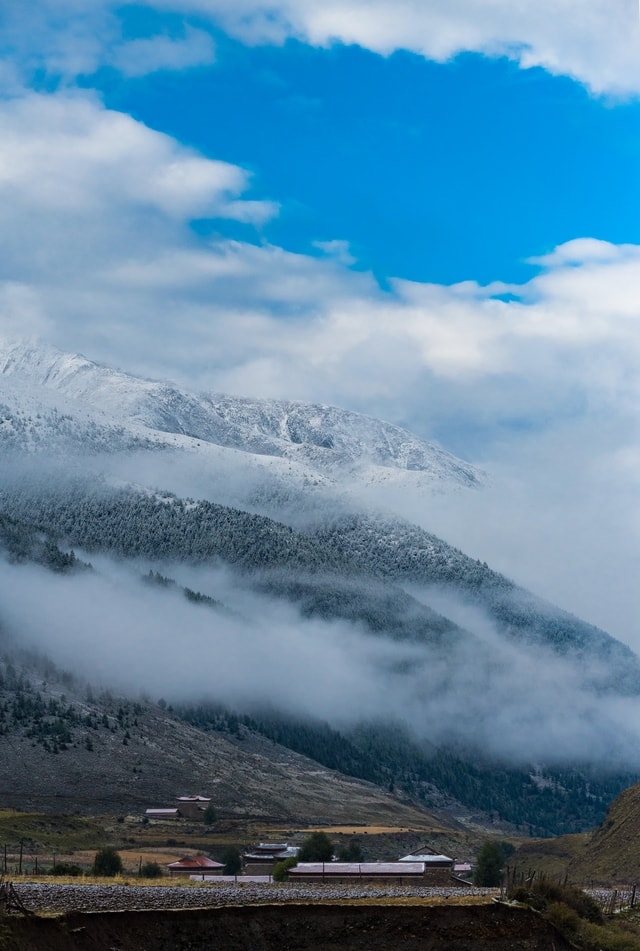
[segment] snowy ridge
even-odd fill
[[[411,484],[434,489],[477,487],[484,482],[482,474],[474,467],[439,448],[425,442],[400,427],[359,414],[329,406],[286,401],[252,399],[215,394],[195,394],[172,384],[142,379],[38,343],[0,341],[0,379],[5,407],[4,428],[8,428],[10,393],[14,394],[13,412],[20,412],[14,400],[50,404],[74,420],[78,445],[86,448],[96,442],[96,428],[102,431],[98,441],[103,451],[109,447],[108,433],[117,434],[112,446],[114,451],[128,448],[201,448],[203,443],[254,455],[288,460],[305,472],[305,478],[319,477],[331,483],[348,475],[367,485],[407,479]],[[32,435],[23,448],[46,442],[47,435],[56,442],[57,417],[50,413],[40,420],[37,439]],[[62,398],[64,411],[56,404]]]

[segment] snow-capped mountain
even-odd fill
[[[396,426],[334,407],[191,392],[172,384],[141,379],[43,345],[0,342],[0,630],[90,679],[99,673],[127,693],[146,688],[179,702],[202,700],[244,711],[262,707],[304,721],[309,747],[325,748],[306,721],[318,719],[348,731],[340,741],[348,768],[387,787],[391,779],[416,796],[416,761],[427,746],[420,782],[433,783],[433,749],[442,748],[442,781],[467,787],[469,803],[493,809],[500,794],[507,819],[531,824],[533,813],[522,808],[522,772],[514,776],[513,791],[500,792],[505,760],[527,770],[530,763],[636,769],[640,659],[609,635],[547,603],[414,523],[442,503],[441,494],[483,486],[481,472]],[[487,777],[459,762],[452,780],[451,750],[499,762],[498,777],[487,800]],[[392,513],[400,491],[413,502],[431,499],[409,522]],[[537,810],[535,821],[543,831],[574,828]],[[409,731],[373,741],[368,721]],[[364,763],[354,744],[360,735],[370,754]]]
[[[484,475],[466,462],[390,423],[330,406],[278,400],[262,400],[188,391],[169,383],[141,379],[96,363],[76,354],[68,354],[40,344],[0,341],[0,442],[6,446],[25,449],[72,447],[74,442],[85,451],[166,448],[195,450],[203,448],[203,444],[262,458],[255,463],[263,466],[267,460],[287,462],[274,468],[287,472],[292,481],[338,483],[348,475],[364,485],[404,482],[432,491],[481,486]]]

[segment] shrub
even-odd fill
[[[112,847],[105,847],[97,852],[95,857],[92,871],[94,876],[105,877],[113,877],[121,873],[123,869],[122,861],[118,852]]]
[[[577,935],[580,929],[581,920],[578,914],[572,909],[562,902],[553,902],[546,908],[545,917],[566,937]]]
[[[140,869],[140,873],[141,877],[152,879],[156,879],[162,877],[163,872],[161,867],[156,861],[150,861],[143,864]]]
[[[83,871],[81,867],[75,863],[61,862],[53,866],[50,871],[50,874],[56,876],[77,877],[83,874]]]
[[[293,856],[275,864],[272,875],[274,881],[279,882],[285,882],[288,878],[288,873],[289,869],[297,865],[297,859]]]
[[[528,886],[519,886],[509,891],[509,897],[528,904],[536,910],[543,911],[555,903],[562,903],[575,912],[580,918],[595,924],[601,924],[604,920],[602,912],[596,901],[582,890],[573,886],[562,885],[548,879],[544,876],[540,876]]]

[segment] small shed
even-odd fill
[[[150,808],[145,810],[145,816],[147,819],[168,820],[176,819],[180,818],[180,811],[176,808]]]
[[[170,876],[190,876],[205,877],[222,875],[225,866],[221,863],[216,862],[203,855],[189,856],[168,865],[168,869]]]

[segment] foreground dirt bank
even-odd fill
[[[353,951],[544,951],[570,951],[569,946],[549,924],[529,910],[492,904],[464,906],[333,905],[266,905],[178,911],[136,911],[83,914],[73,913],[60,917],[0,918],[0,950],[5,951],[195,951],[209,951],[214,947],[224,947],[225,951],[334,951],[338,946]]]

